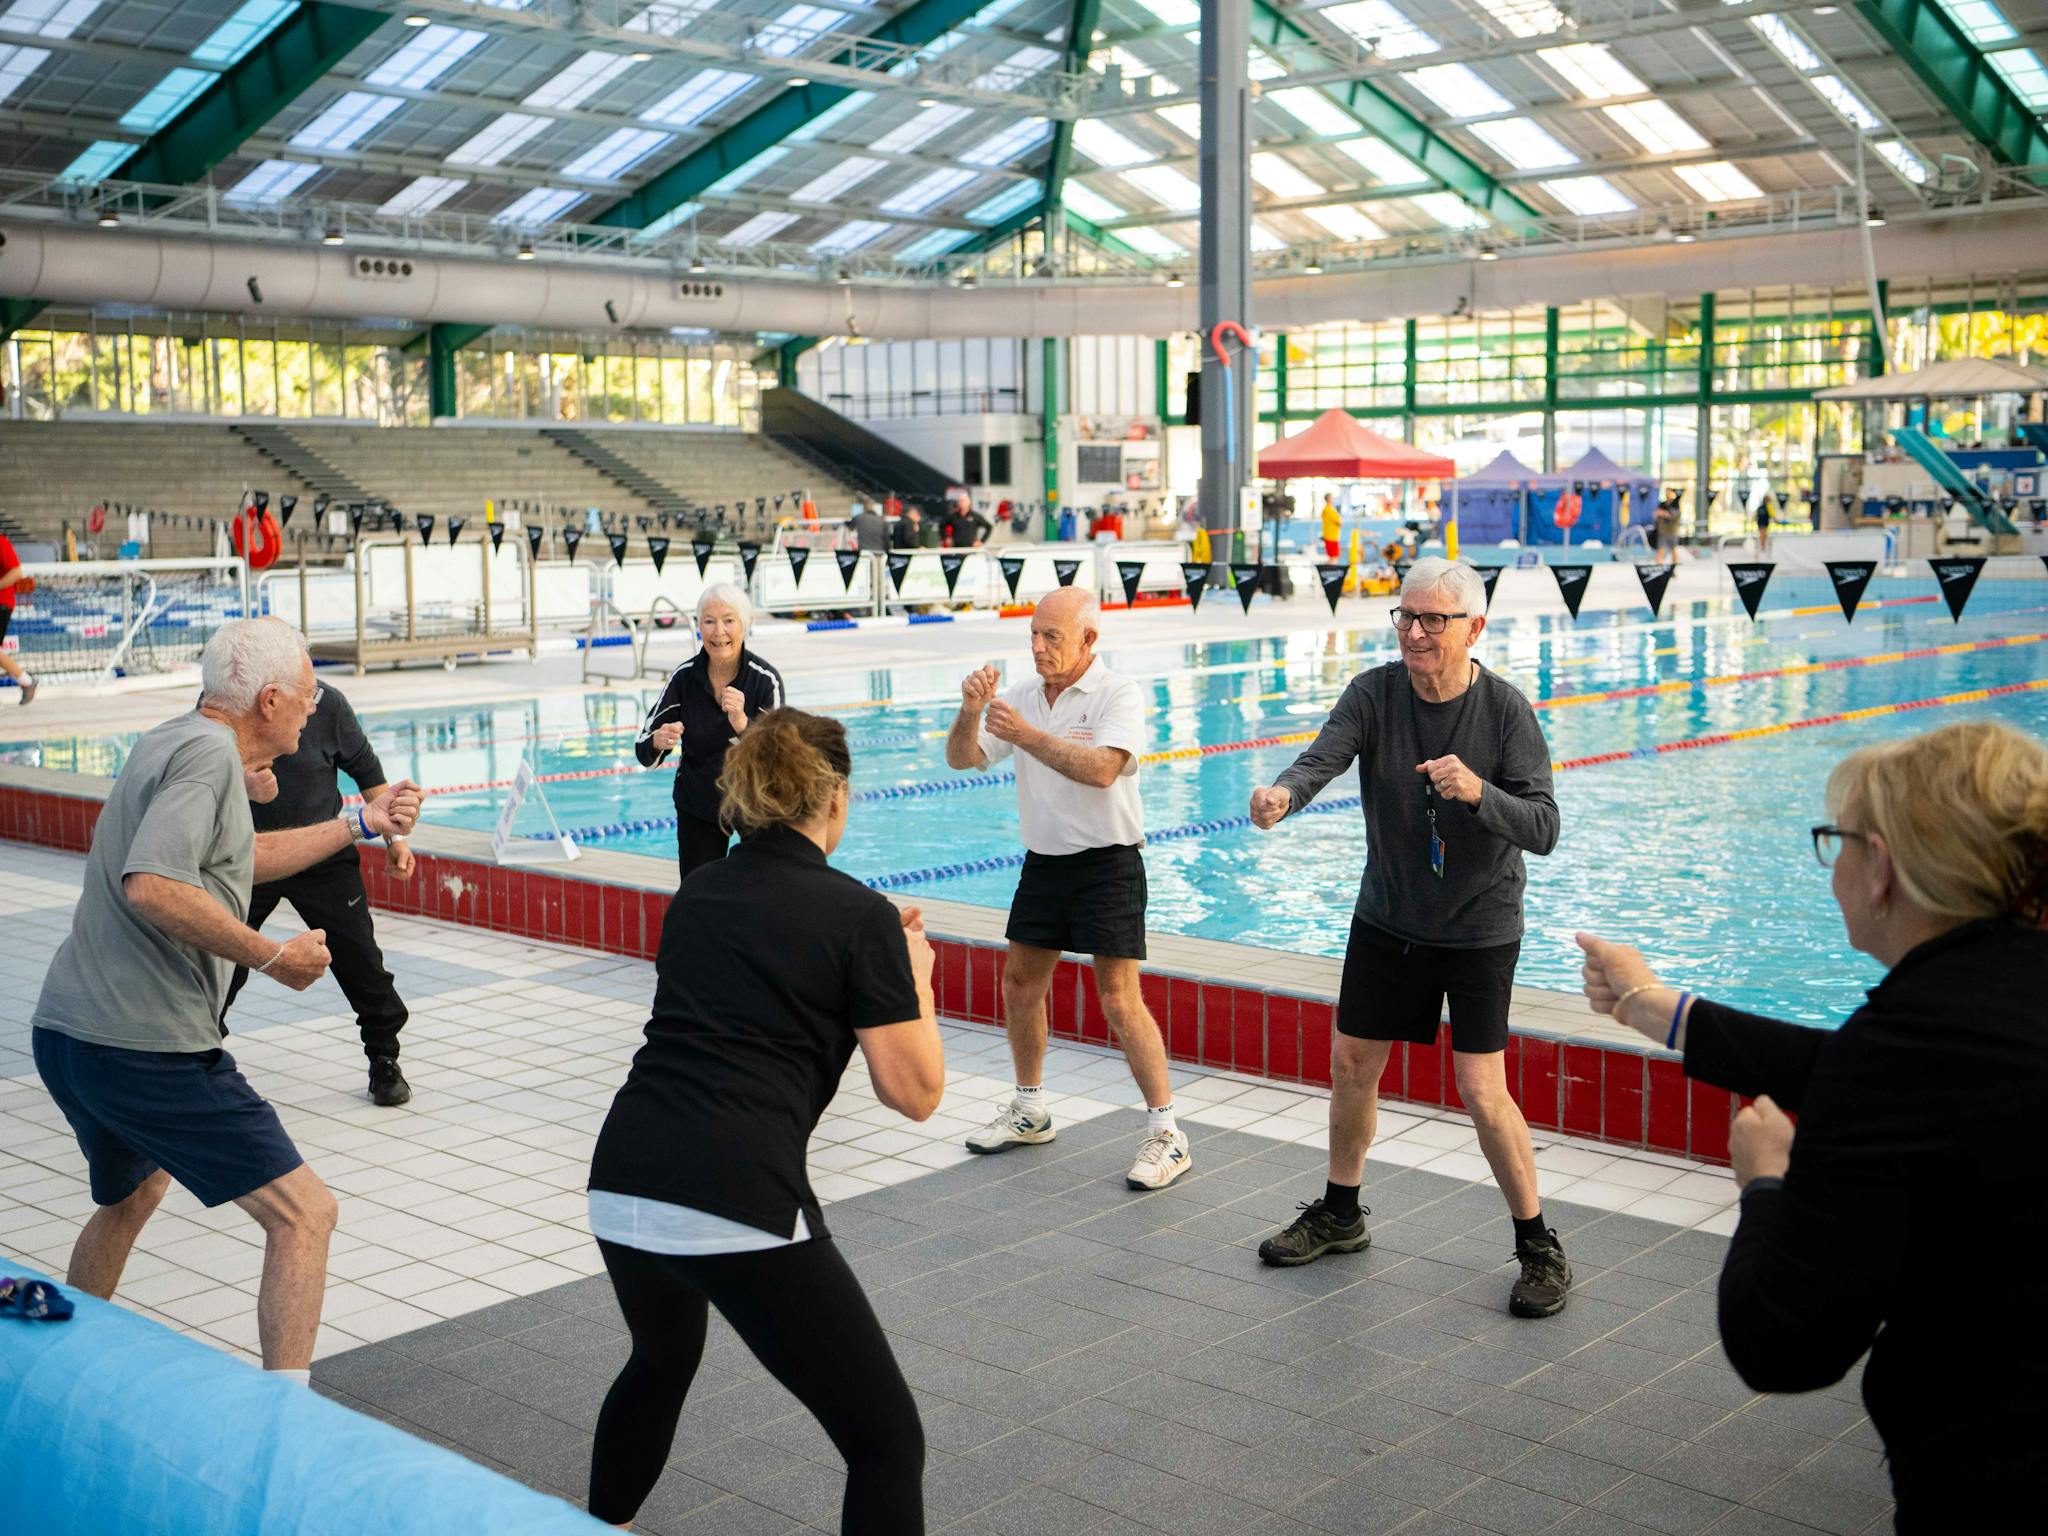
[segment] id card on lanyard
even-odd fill
[[[1444,878],[1446,862],[1446,847],[1437,827],[1436,795],[1433,785],[1425,775],[1423,789],[1428,830],[1428,854],[1431,873],[1440,880]],[[1467,687],[1442,751],[1428,755],[1428,760],[1445,755],[1454,744],[1472,693],[1477,685],[1476,674]],[[1419,750],[1427,751],[1423,744],[1419,712],[1415,704],[1415,694],[1411,682],[1408,698],[1412,725]]]

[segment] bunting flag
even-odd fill
[[[651,535],[646,540],[648,550],[658,576],[662,573],[671,545],[671,540],[665,536]]]
[[[447,525],[448,533],[448,542],[452,546],[456,543],[461,531],[466,524],[466,518],[459,515],[450,515]]]
[[[965,552],[942,552],[939,556],[939,562],[946,582],[949,598],[954,595],[959,574],[964,564]]]
[[[252,493],[253,506],[259,514],[268,510],[270,499],[268,490],[257,490]]]
[[[1571,618],[1576,620],[1584,596],[1588,588],[1592,571],[1592,565],[1550,565],[1551,569]]]
[[[616,563],[622,567],[628,546],[629,536],[623,532],[607,533],[607,540]]]
[[[652,516],[641,515],[636,518],[638,527],[644,535],[651,530],[653,523]]]
[[[1825,561],[1825,566],[1834,585],[1835,591],[1846,621],[1853,623],[1856,612],[1877,566],[1877,561],[1861,560],[1857,561]]]
[[[1018,585],[1025,563],[1023,557],[1011,556],[1002,556],[998,561],[1000,571],[1006,583],[1012,603],[1016,601]]]
[[[857,550],[838,549],[834,551],[835,557],[843,583],[843,588],[850,591],[851,581],[862,560],[862,554]]]
[[[750,583],[754,576],[756,566],[762,545],[753,541],[742,541],[738,546],[745,578]]]
[[[399,510],[388,506],[383,507],[383,514],[388,520],[390,524],[390,531],[401,536],[405,530],[403,514]]]
[[[912,555],[907,551],[890,551],[885,558],[893,590],[900,596],[903,579],[911,563]]]
[[[348,517],[352,537],[359,537],[366,509],[360,504],[351,504],[348,508]]]
[[[1115,562],[1117,573],[1125,595],[1125,604],[1127,608],[1134,607],[1139,586],[1142,580],[1145,564],[1143,560],[1132,561],[1120,560]]]
[[[1486,610],[1490,613],[1490,606],[1504,566],[1480,566],[1476,567],[1484,588]]]
[[[1654,563],[1636,563],[1634,567],[1647,602],[1652,610],[1653,618],[1661,618],[1661,602],[1675,573],[1675,566],[1661,565]]]
[[[715,547],[715,539],[710,533],[701,530],[692,535],[691,547],[700,580],[704,577],[708,561]]]
[[[279,499],[279,521],[281,530],[288,527],[299,500],[298,496],[294,494],[282,494]]]
[[[1340,563],[1318,563],[1315,567],[1325,596],[1333,616],[1336,612],[1348,572],[1348,565]]]
[[[316,496],[312,511],[313,515],[316,520],[324,519],[331,503],[331,498],[325,494]]]
[[[571,524],[562,529],[562,541],[569,559],[573,562],[577,557],[577,552],[584,535],[582,529]]]
[[[1754,621],[1774,567],[1773,562],[1753,562],[1749,563],[1728,563],[1727,568],[1748,616]]]
[[[537,523],[526,523],[524,527],[524,534],[529,547],[530,560],[537,562],[541,543],[543,538],[543,531]]]
[[[496,521],[491,521],[487,527],[494,556],[501,549],[504,525]]]
[[[787,546],[785,551],[789,564],[794,584],[799,587],[810,555],[810,549],[806,546]]]
[[[1260,568],[1257,563],[1233,563],[1229,566],[1241,603],[1241,611],[1248,614],[1249,607],[1256,592]]]
[[[1180,565],[1192,611],[1198,612],[1200,602],[1205,592],[1211,569],[1208,565],[1189,562]]]
[[[1073,559],[1060,559],[1053,562],[1058,585],[1063,587],[1070,586],[1081,565],[1081,561]]]
[[[416,516],[416,525],[423,545],[429,545],[436,520],[432,515],[421,514]]]
[[[1954,622],[1959,623],[1968,600],[1986,562],[1985,557],[1956,557],[1929,560]]]

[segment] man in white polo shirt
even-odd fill
[[[1101,612],[1093,592],[1066,586],[1039,600],[1031,621],[1031,647],[1036,676],[996,698],[1001,677],[987,665],[963,681],[963,704],[947,738],[946,760],[955,769],[983,769],[1015,754],[1020,828],[1027,854],[1007,926],[1009,949],[1002,985],[1004,1016],[1016,1074],[1015,1096],[991,1123],[966,1138],[971,1151],[992,1153],[1053,1140],[1056,1133],[1044,1101],[1043,1074],[1048,1032],[1046,999],[1062,951],[1090,956],[1102,1008],[1147,1104],[1148,1129],[1126,1181],[1132,1189],[1163,1189],[1191,1167],[1187,1138],[1175,1125],[1164,1041],[1139,992],[1139,966],[1145,955],[1146,884],[1137,758],[1145,743],[1144,704],[1136,684],[1111,672],[1095,655]]]

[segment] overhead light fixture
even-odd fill
[[[1176,272],[1170,272],[1166,278],[1165,287],[1176,289],[1184,287],[1184,279]]]
[[[786,83],[790,88],[803,88],[811,84],[810,78],[798,75],[790,77]]]
[[[1866,226],[1873,228],[1881,228],[1887,224],[1886,216],[1880,207],[1872,206],[1866,214]]]
[[[1680,244],[1690,244],[1695,242],[1697,238],[1696,234],[1688,230],[1676,232],[1672,237],[1673,243]]]
[[[838,285],[844,287],[851,286],[853,279],[852,275],[847,268],[842,267],[837,271],[836,280]]]
[[[1307,275],[1321,275],[1325,269],[1316,255],[1312,253],[1302,270]]]
[[[409,28],[422,28],[431,24],[431,18],[426,15],[418,13],[409,13],[403,19],[403,25]]]
[[[917,104],[923,108],[938,107],[941,103],[937,97],[928,95],[917,97]]]
[[[1653,238],[1660,243],[1670,242],[1675,238],[1673,229],[1668,215],[1660,214],[1657,220],[1653,234]]]
[[[642,50],[630,52],[627,56],[631,62],[644,63],[652,60],[653,56],[651,52]]]
[[[959,286],[965,289],[970,289],[975,287],[978,281],[975,272],[968,270],[960,273],[958,279]]]
[[[116,210],[110,206],[105,206],[100,210],[96,221],[98,226],[102,228],[111,228],[118,227],[120,221]]]
[[[1839,7],[1831,4],[1816,7],[1813,14],[1817,16],[1831,16],[1838,13]]]
[[[323,246],[341,246],[346,242],[342,229],[338,226],[328,226],[322,237]]]
[[[532,261],[537,257],[531,239],[522,239],[518,244],[515,254],[515,259],[521,261]]]
[[[1499,259],[1499,253],[1490,246],[1482,246],[1478,253],[1477,259],[1482,262],[1493,262]]]
[[[708,266],[700,256],[693,256],[688,268],[689,273],[693,275],[702,275],[708,271]]]

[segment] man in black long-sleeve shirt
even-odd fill
[[[1456,1086],[1514,1219],[1519,1276],[1510,1292],[1510,1310],[1523,1317],[1550,1316],[1565,1306],[1572,1274],[1555,1235],[1542,1221],[1531,1134],[1507,1086],[1504,1061],[1511,990],[1523,929],[1524,853],[1549,854],[1560,830],[1547,744],[1527,699],[1470,657],[1484,625],[1484,588],[1472,569],[1431,557],[1417,562],[1405,579],[1396,613],[1402,659],[1355,676],[1313,744],[1270,787],[1253,792],[1251,814],[1262,830],[1309,804],[1328,782],[1357,760],[1367,833],[1367,859],[1347,944],[1333,1045],[1329,1173],[1325,1196],[1259,1249],[1266,1263],[1296,1265],[1370,1245],[1358,1197],[1376,1120],[1378,1082],[1397,1041],[1434,1047],[1448,995]]]
[[[325,929],[333,974],[355,1013],[369,1068],[369,1094],[375,1104],[388,1107],[407,1103],[412,1092],[398,1065],[399,1035],[409,1016],[377,944],[357,853],[351,847],[294,875],[253,887],[248,926],[258,929],[282,901],[289,901],[309,928]],[[337,772],[348,774],[368,804],[388,792],[383,768],[345,697],[332,684],[319,688],[317,703],[302,732],[296,752],[273,763],[276,797],[250,806],[258,833],[316,824],[337,817],[343,808]],[[402,837],[388,843],[388,869],[398,879],[409,879],[415,859]],[[239,966],[232,975],[222,1019],[248,978]]]

